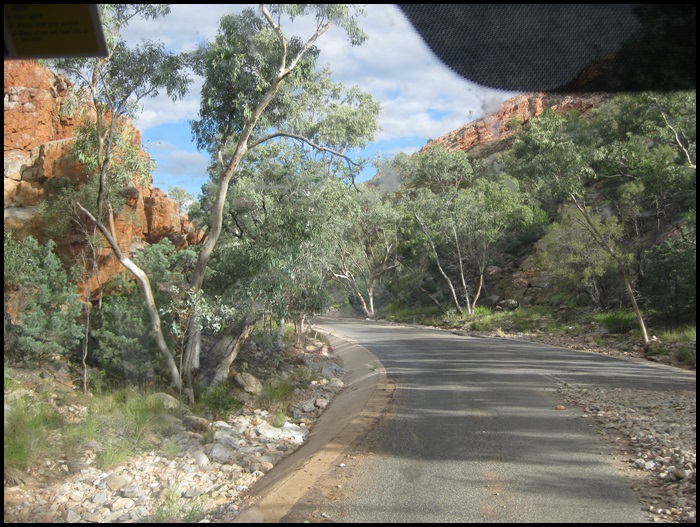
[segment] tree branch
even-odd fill
[[[689,167],[695,170],[696,168],[696,163],[692,159],[689,151],[682,142],[676,129],[671,125],[664,112],[660,112],[667,126],[673,133],[677,144],[683,151],[687,159]]]
[[[320,151],[327,152],[346,161],[346,162],[350,168],[357,167],[359,168],[361,165],[355,162],[346,155],[333,149],[320,145],[305,137],[298,134],[294,134],[285,132],[277,132],[265,136],[249,145],[250,149],[270,140],[281,137],[285,137],[298,140],[303,142],[315,149]]]

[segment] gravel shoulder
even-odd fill
[[[560,384],[558,391],[568,409],[576,408],[579,413],[578,418],[586,420],[610,447],[613,461],[626,478],[645,506],[651,522],[660,523],[696,523],[696,391],[652,391],[641,389],[591,389],[570,384]],[[516,339],[614,356],[644,359],[643,349],[635,340],[608,340],[607,345],[596,344],[590,335],[563,336],[519,333],[503,334],[479,333],[484,336]],[[673,360],[671,356],[655,356],[652,360],[665,366],[689,369],[686,365]],[[696,375],[693,369],[688,375]]]

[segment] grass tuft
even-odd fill
[[[59,450],[59,443],[51,439],[55,432],[65,426],[65,421],[55,408],[46,403],[31,404],[23,400],[18,400],[11,405],[5,418],[4,437],[4,473],[6,480],[15,481],[21,480],[21,475],[39,460],[56,456]]]
[[[243,402],[235,396],[234,388],[231,383],[227,382],[206,389],[200,395],[198,401],[199,405],[203,406],[217,419],[225,418],[232,413],[236,413],[243,407]]]
[[[263,408],[273,413],[281,409],[286,409],[294,390],[294,385],[288,382],[282,381],[264,383],[262,392],[259,396],[259,402]]]
[[[597,322],[609,331],[613,333],[627,333],[637,328],[638,324],[635,313],[618,310],[616,311],[611,311],[598,313],[593,316],[593,320]]]

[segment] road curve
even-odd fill
[[[238,516],[237,522],[289,522],[312,521],[380,523],[427,522],[530,522],[643,523],[649,521],[625,479],[608,460],[607,449],[593,431],[567,410],[556,409],[560,403],[555,389],[559,382],[610,387],[631,385],[655,390],[696,388],[694,378],[645,363],[509,340],[469,338],[426,328],[400,328],[376,322],[320,320],[316,324],[331,336],[340,355],[351,348],[345,368],[352,372],[348,387],[339,395],[313,430],[319,442],[313,447],[310,441],[289,458],[289,468],[277,467],[261,483],[280,468],[279,474],[255,491],[263,498]],[[390,399],[393,382],[396,386],[391,413],[380,419]]]

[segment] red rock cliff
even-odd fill
[[[31,234],[41,238],[41,222],[34,207],[46,197],[46,182],[52,178],[69,178],[79,185],[84,179],[83,168],[71,153],[72,137],[77,125],[94,114],[84,102],[80,102],[68,80],[31,61],[4,61],[4,221],[6,229],[11,229],[21,237]],[[186,220],[179,215],[177,202],[169,198],[160,190],[149,185],[145,187],[134,186],[124,190],[129,198],[126,208],[115,220],[118,243],[128,256],[135,248],[169,238],[180,249],[190,243],[197,243],[199,235]],[[100,280],[104,283],[123,269],[109,249],[104,249],[100,257]],[[58,240],[61,257],[68,259],[79,252],[82,244],[79,238],[72,236],[70,240]],[[140,134],[134,129],[135,140],[140,144]]]
[[[542,93],[528,93],[518,95],[504,102],[498,111],[471,122],[458,129],[429,142],[421,151],[433,145],[439,144],[451,151],[463,150],[465,151],[509,138],[516,133],[515,123],[523,124],[533,117],[537,117],[548,107],[558,111],[576,110],[581,113],[585,113],[592,108],[599,106],[603,96],[594,94],[583,96],[549,95]]]

